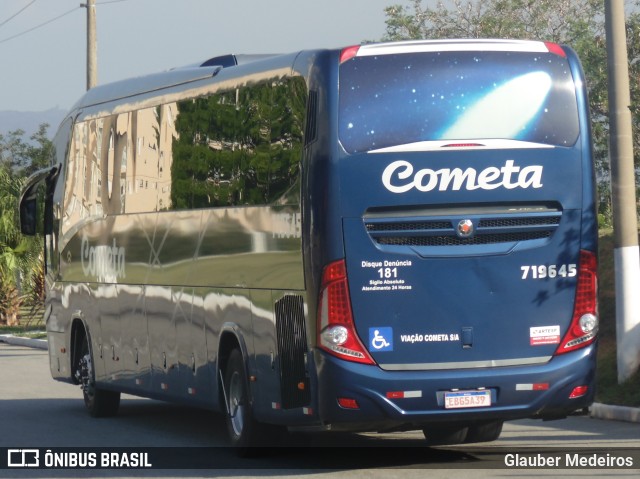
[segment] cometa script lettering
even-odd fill
[[[87,276],[96,276],[101,279],[113,281],[117,279],[125,277],[125,248],[117,246],[115,238],[113,240],[112,246],[102,245],[91,246],[87,237],[83,237],[81,245],[81,261],[83,273]]]
[[[502,167],[489,167],[479,171],[471,167],[465,169],[457,168],[446,168],[435,170],[428,168],[421,169],[414,172],[414,166],[406,160],[398,160],[388,165],[382,173],[382,184],[393,193],[404,193],[414,189],[422,192],[437,191],[457,191],[462,189],[471,190],[491,190],[499,188],[513,189],[518,188],[542,188],[543,165],[516,166],[513,160],[507,160]]]

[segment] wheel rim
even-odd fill
[[[236,436],[240,436],[243,430],[244,420],[243,388],[241,375],[236,371],[232,375],[229,386],[229,412],[231,425]]]
[[[79,362],[78,369],[76,372],[76,376],[82,389],[85,401],[91,401],[94,395],[94,385],[92,363],[91,356],[88,351],[88,347],[85,343],[82,353],[83,354]]]

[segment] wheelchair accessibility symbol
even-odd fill
[[[393,329],[390,327],[377,327],[375,328],[369,328],[369,343],[371,351],[393,351]]]

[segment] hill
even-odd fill
[[[49,138],[52,139],[59,124],[66,113],[66,110],[54,108],[45,111],[35,112],[7,111],[0,111],[0,134],[5,135],[9,132],[20,129],[25,131],[24,140],[28,140],[38,129],[41,123],[49,123],[48,134]]]

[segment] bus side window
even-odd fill
[[[252,205],[285,204],[299,204],[299,166],[301,159],[306,103],[306,85],[303,78],[275,79],[214,94],[207,97],[183,101],[176,104],[177,118],[175,124],[176,137],[174,141],[171,174],[171,204],[173,209]]]
[[[57,220],[62,222],[62,231],[63,238],[71,227],[82,219],[103,215],[102,200],[102,185],[104,181],[102,173],[103,167],[101,162],[103,119],[98,119],[78,123],[74,126],[68,153],[67,166],[63,178],[58,180],[58,190],[64,185],[64,195],[61,207],[61,215],[57,214]],[[53,202],[58,206],[61,200],[57,199]],[[59,145],[56,149],[63,147]]]
[[[104,123],[102,141],[102,155],[100,159],[102,170],[103,183],[102,196],[102,203],[104,211],[107,215],[112,214],[120,213],[120,209],[119,205],[120,197],[119,191],[115,195],[114,192],[119,186],[119,171],[116,170],[115,163],[115,153],[117,130],[116,124],[118,120],[114,115],[105,119]]]

